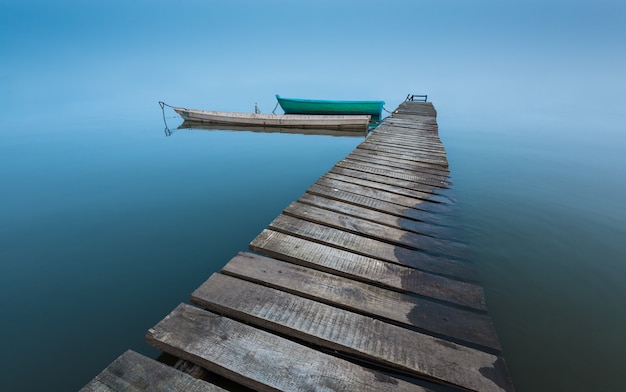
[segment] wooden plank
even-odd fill
[[[325,178],[333,179],[382,191],[388,193],[393,193],[401,196],[405,196],[411,198],[416,201],[410,206],[422,204],[418,201],[429,202],[428,210],[440,212],[445,211],[450,211],[450,205],[455,203],[447,197],[432,194],[425,192],[373,181],[362,178],[354,177],[336,173],[337,172],[329,172],[324,175]]]
[[[292,263],[344,277],[404,293],[411,293],[456,305],[480,311],[486,311],[484,294],[481,286],[425,272],[401,265],[391,263],[374,258],[335,248],[329,246],[275,231],[265,229],[248,245],[252,251]]]
[[[505,391],[513,389],[506,377],[506,369],[503,358],[487,353],[409,330],[378,320],[260,285],[219,274],[214,274],[192,294],[192,301],[212,311],[313,344],[416,375],[476,391]]]
[[[376,128],[367,139],[368,142],[373,141],[384,143],[390,142],[391,141],[406,140],[409,146],[421,148],[422,147],[432,148],[437,151],[445,154],[445,149],[437,133],[436,128],[432,131],[425,129],[419,125],[417,125],[410,129],[403,126],[398,126],[388,123],[383,126]]]
[[[381,167],[378,165],[368,162],[356,162],[351,160],[341,159],[330,172],[339,172],[339,168],[347,171],[343,174],[351,175],[355,172],[361,172],[360,178],[365,178],[370,179],[387,177],[394,180],[393,185],[399,185],[404,181],[410,189],[415,189],[443,196],[449,197],[450,191],[450,184],[445,180],[435,179],[429,176],[425,176],[416,171],[397,168]]]
[[[445,158],[447,155],[445,149],[441,143],[432,142],[428,142],[422,139],[413,137],[407,137],[403,135],[395,133],[396,134],[386,134],[383,132],[376,132],[367,138],[367,143],[372,143],[381,146],[388,146],[396,148],[402,148],[420,153],[428,154],[429,153]]]
[[[349,158],[344,158],[335,165],[351,169],[396,178],[438,188],[447,189],[452,184],[446,180],[448,179],[434,178],[434,176],[422,174],[417,170],[415,168],[409,169],[398,167],[383,166],[376,162],[364,159],[359,162]]]
[[[366,139],[365,143],[381,147],[387,147],[401,149],[409,153],[421,155],[427,155],[433,158],[443,159],[447,159],[446,149],[440,143],[419,137],[413,137],[396,134],[392,135],[386,135],[382,133],[375,133]]]
[[[446,159],[437,157],[433,157],[429,154],[418,154],[399,148],[383,147],[372,144],[367,143],[363,143],[356,147],[358,149],[391,154],[395,155],[401,158],[409,160],[427,163],[443,167],[448,167],[448,163]]]
[[[241,252],[226,264],[221,273],[270,287],[296,295],[362,314],[392,321],[408,326],[417,327],[423,332],[462,343],[483,347],[497,352],[501,350],[495,330],[488,316],[400,293],[324,272],[253,254]],[[478,298],[477,292],[457,292],[458,296],[468,303],[475,303]],[[442,294],[447,294],[448,287],[440,287]],[[454,289],[458,287],[455,281],[449,280]]]
[[[366,172],[372,172],[375,174],[392,176],[401,179],[409,180],[427,185],[434,186],[443,189],[447,189],[452,185],[447,176],[435,176],[428,173],[421,172],[413,167],[402,167],[398,165],[394,165],[390,162],[386,162],[375,159],[363,158],[359,159],[349,158],[343,158],[336,165]]]
[[[453,230],[449,227],[433,224],[397,216],[384,212],[374,210],[370,208],[366,208],[310,193],[306,193],[298,199],[298,202],[310,205],[373,222],[391,227],[437,238],[454,240]]]
[[[469,263],[456,261],[427,254],[419,251],[396,246],[336,229],[281,214],[268,225],[271,229],[291,235],[370,257],[442,275],[465,281],[477,281],[478,277],[476,272]]]
[[[371,132],[372,136],[378,137],[371,140],[385,143],[392,139],[406,139],[408,143],[410,143],[418,147],[431,147],[444,154],[445,156],[445,150],[437,133],[436,127],[431,130],[426,127],[418,125],[409,128],[401,124],[396,125],[387,123]]]
[[[386,190],[385,187],[375,183],[338,175],[330,173],[320,178],[316,183],[331,187],[336,189],[358,194],[372,198],[385,201],[407,207],[413,208],[432,213],[443,214],[451,211],[450,206],[446,204],[431,202],[423,198],[413,197]]]
[[[293,202],[282,212],[287,215],[311,222],[319,224],[390,243],[424,251],[430,254],[443,256],[449,258],[463,259],[467,257],[467,246],[460,243],[432,237],[387,226],[381,224],[350,216],[298,202]]]
[[[358,206],[365,207],[369,209],[410,219],[425,222],[434,225],[450,226],[452,223],[447,216],[418,209],[408,207],[383,200],[359,192],[361,187],[351,185],[353,192],[336,188],[334,184],[346,184],[338,181],[325,178],[320,178],[317,182],[307,189],[307,193],[322,196],[326,198],[340,201]]]
[[[437,113],[435,108],[432,102],[408,101],[403,101],[398,107],[394,113],[405,113],[418,114],[422,113],[431,117],[436,117]]]
[[[216,392],[225,390],[209,383],[198,379],[161,363],[129,350],[120,356],[90,382],[79,391],[84,392],[113,392],[120,391],[137,392],[144,391],[149,392],[153,391],[158,392],[183,391],[196,392]]]
[[[407,121],[407,119],[393,118],[388,118],[381,127],[377,127],[375,130],[377,134],[387,135],[391,136],[398,135],[404,136],[410,140],[422,140],[430,143],[434,145],[442,145],[441,141],[438,134],[438,126],[435,124],[424,122]]]
[[[433,137],[436,137],[438,132],[438,127],[436,120],[424,118],[422,116],[421,120],[417,120],[414,116],[395,116],[391,117],[387,117],[384,125],[394,128],[404,128],[409,135],[411,131],[420,131],[420,133],[427,133]]]
[[[181,304],[164,319],[148,331],[146,338],[149,343],[159,349],[200,365],[213,372],[250,388],[260,391],[272,391],[357,390],[366,392],[383,391],[427,391],[427,389],[384,374],[320,352],[289,340],[230,319],[186,304]]]
[[[417,168],[413,166],[404,167],[396,165],[391,165],[390,162],[380,162],[379,160],[370,158],[363,157],[358,160],[347,157],[336,163],[350,167],[355,170],[367,171],[373,169],[382,171],[374,174],[384,174],[404,177],[396,177],[403,179],[421,183],[427,185],[435,186],[439,188],[449,188],[452,183],[448,181],[448,176],[438,176],[422,172]]]
[[[386,173],[377,174],[374,170],[365,171],[346,167],[347,166],[339,164],[330,169],[329,173],[375,182],[382,184],[414,191],[418,191],[427,194],[433,195],[434,197],[430,196],[429,200],[441,203],[448,204],[453,202],[446,194],[447,190],[431,185],[421,183],[408,179],[398,178],[402,175],[393,176],[393,172],[389,171]]]
[[[392,137],[396,135],[403,136],[411,140],[423,140],[431,143],[434,145],[443,145],[438,134],[438,127],[435,123],[410,121],[406,121],[406,119],[392,118],[387,118],[387,120],[380,126],[375,129],[372,133],[385,136],[390,136]]]
[[[421,162],[415,160],[403,158],[395,154],[374,151],[372,150],[363,150],[355,149],[346,157],[352,159],[364,159],[362,158],[384,160],[398,165],[398,167],[404,167],[418,171],[423,174],[428,173],[441,177],[445,179],[451,174],[448,168],[438,165],[434,165],[429,163]]]

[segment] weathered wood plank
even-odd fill
[[[356,194],[365,197],[374,199],[410,208],[429,213],[433,219],[428,221],[441,219],[444,213],[450,211],[450,206],[442,204],[430,202],[426,200],[407,196],[387,191],[382,187],[369,187],[367,183],[357,184],[351,181],[351,179],[335,175],[331,176],[326,175],[321,177],[316,184],[343,191]]]
[[[401,217],[424,222],[434,225],[450,226],[452,222],[447,216],[418,209],[408,207],[359,193],[356,193],[361,186],[354,186],[353,192],[334,187],[336,181],[325,178],[320,178],[317,182],[307,189],[307,193],[363,207],[371,210],[394,215]]]
[[[426,253],[393,245],[318,224],[281,214],[275,220],[270,223],[269,227],[276,231],[321,243],[340,249],[347,250],[355,253],[414,268],[467,281],[477,281],[478,277],[476,271],[469,263],[456,261],[441,257],[434,256]]]
[[[438,126],[434,119],[428,119],[423,117],[419,120],[414,116],[408,115],[406,116],[390,116],[385,119],[384,123],[387,127],[398,128],[404,128],[408,132],[411,130],[419,131],[419,135],[429,135],[436,138],[438,131]]]
[[[401,176],[394,176],[392,171],[382,174],[378,174],[371,170],[367,172],[361,170],[345,167],[345,165],[339,164],[330,169],[329,173],[355,178],[368,181],[373,181],[382,184],[405,189],[413,191],[417,191],[433,195],[429,199],[429,200],[446,204],[454,202],[445,194],[449,191],[432,185],[420,183],[412,180],[413,179],[402,179]]]
[[[392,119],[385,122],[374,130],[371,134],[393,137],[403,137],[410,141],[419,141],[425,144],[433,146],[440,150],[443,145],[438,134],[438,126],[424,123],[419,124],[415,124],[402,120],[394,120]]]
[[[120,356],[90,382],[79,391],[84,392],[116,392],[120,391],[137,392],[167,392],[178,391],[201,392],[217,392],[226,390],[196,378],[130,350]]]
[[[440,166],[403,158],[397,155],[369,150],[362,150],[354,149],[346,158],[359,159],[367,158],[368,160],[373,159],[383,160],[394,163],[396,165],[405,165],[397,167],[404,167],[418,171],[422,174],[429,173],[446,179],[450,173],[447,168]]]
[[[433,157],[429,154],[418,154],[399,148],[384,147],[366,143],[363,143],[356,147],[358,149],[385,153],[392,154],[404,159],[415,161],[428,163],[439,166],[444,167],[448,167],[447,159],[437,157]]]
[[[182,303],[164,319],[148,331],[146,338],[149,343],[157,348],[200,365],[213,372],[255,390],[272,392],[279,391],[349,390],[370,391],[426,391],[426,389],[410,383],[323,353],[275,335],[213,313]]]
[[[496,351],[501,350],[495,330],[488,316],[396,292],[324,272],[253,254],[240,252],[223,267],[222,273],[337,307],[343,308],[357,313],[389,320],[405,325],[419,328],[424,332],[455,340],[464,344],[476,345]],[[481,299],[478,292],[457,293],[467,303],[474,303]],[[449,287],[441,287],[441,293],[445,292]],[[457,282],[449,280],[455,287]]]
[[[365,154],[360,154],[350,153],[342,160],[354,163],[367,164],[386,167],[392,170],[399,170],[408,172],[414,175],[430,179],[432,180],[451,183],[449,178],[450,176],[450,172],[433,169],[420,165],[416,165],[415,162],[405,161],[399,159],[389,158],[381,158],[380,156]]]
[[[214,274],[192,294],[192,301],[212,311],[298,339],[333,350],[387,366],[419,376],[477,391],[504,391],[513,389],[507,379],[504,360],[500,357],[399,327],[388,323],[267,287],[219,274]]]
[[[445,148],[441,144],[425,142],[415,138],[402,137],[402,135],[386,135],[383,133],[374,133],[367,138],[367,143],[372,143],[381,146],[387,146],[389,147],[406,149],[408,151],[424,154],[432,154],[441,158],[446,158],[447,154]]]
[[[376,147],[392,148],[401,150],[409,154],[422,155],[427,156],[432,159],[436,159],[447,160],[447,155],[445,149],[442,147],[440,148],[434,143],[421,142],[415,139],[395,137],[385,137],[381,134],[375,134],[370,136],[365,143],[370,144]]]
[[[383,192],[396,194],[402,196],[406,196],[415,200],[411,206],[417,206],[421,201],[430,203],[427,210],[440,212],[445,211],[450,211],[450,205],[455,203],[447,197],[442,196],[391,185],[356,177],[348,176],[343,174],[339,174],[335,172],[329,172],[324,175],[324,177],[350,183],[364,187],[372,188]]]
[[[387,121],[370,133],[373,135],[382,136],[381,140],[383,140],[387,137],[392,138],[406,138],[409,142],[416,141],[427,143],[434,146],[439,150],[444,149],[438,134],[438,127],[434,125],[422,123],[420,124],[411,124],[410,122],[402,121],[397,121],[392,119]]]
[[[425,272],[401,265],[391,263],[374,258],[335,248],[329,246],[275,231],[265,229],[249,245],[250,250],[295,264],[326,272],[401,292],[411,293],[456,305],[482,311],[486,310],[484,294],[481,286]]]
[[[365,172],[371,172],[375,174],[391,176],[397,178],[408,180],[435,187],[445,189],[449,188],[452,184],[447,177],[435,176],[415,170],[415,168],[406,168],[395,165],[392,166],[390,162],[382,162],[378,160],[365,158],[360,159],[344,158],[336,164],[339,166],[346,167],[355,170],[359,170]]]
[[[450,227],[432,224],[402,217],[383,212],[336,200],[310,193],[306,193],[299,198],[298,202],[311,205],[358,218],[399,229],[404,230],[437,238],[454,240],[453,232]]]
[[[442,142],[437,134],[436,129],[432,132],[427,131],[418,125],[412,129],[408,129],[404,127],[400,127],[387,123],[371,132],[370,137],[367,138],[367,142],[374,141],[382,143],[395,142],[403,139],[407,141],[407,146],[415,148],[427,148],[445,154],[445,149]]]
[[[439,148],[443,145],[438,134],[438,126],[424,122],[420,123],[414,123],[401,119],[388,118],[383,124],[374,130],[377,135],[380,135],[392,137],[404,137],[409,141],[419,140],[419,141],[430,144]]]
[[[411,248],[424,251],[430,254],[443,256],[449,258],[463,259],[467,257],[467,246],[460,243],[419,234],[395,228],[328,210],[297,202],[292,202],[283,212],[284,214],[308,221],[339,229],[352,233]]]
[[[393,113],[408,113],[416,115],[428,115],[430,119],[436,117],[437,113],[435,108],[432,102],[408,101],[403,101]]]

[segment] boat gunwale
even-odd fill
[[[302,103],[327,104],[344,104],[348,105],[361,104],[367,104],[378,105],[383,106],[385,102],[381,100],[333,100],[313,99],[291,98],[286,98],[276,94],[277,100],[289,101]]]
[[[227,118],[254,119],[263,120],[263,119],[272,120],[312,120],[310,121],[329,120],[370,120],[371,116],[364,114],[271,114],[257,113],[235,112],[215,111],[181,108],[178,107],[173,109],[179,114],[183,116],[180,112],[194,113],[200,115],[219,116]]]

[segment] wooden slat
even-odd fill
[[[422,142],[430,144],[439,148],[444,147],[439,137],[437,125],[422,123],[413,123],[405,121],[400,121],[389,116],[386,121],[380,126],[375,129],[375,134],[392,137],[405,137],[408,141],[412,141],[416,140]]]
[[[500,347],[496,333],[488,316],[396,292],[331,274],[257,255],[241,252],[228,262],[221,272],[228,275],[233,276],[334,306],[343,308],[358,313],[385,319],[409,326],[416,327],[427,333],[437,335],[463,343],[484,347],[499,352]],[[475,303],[481,293],[469,292],[455,293],[466,303]],[[450,280],[454,287],[440,287],[442,293],[450,293],[445,290],[458,288],[457,282]]]
[[[427,207],[429,211],[435,211],[439,212],[444,211],[450,211],[452,201],[446,197],[423,192],[392,185],[369,180],[367,179],[344,175],[331,172],[327,172],[324,177],[337,180],[378,190],[383,192],[396,194],[402,196],[408,197],[413,199],[413,205],[421,204],[421,202],[429,202],[432,204]]]
[[[374,133],[372,136],[368,137],[367,142],[380,147],[400,148],[410,153],[428,155],[442,159],[447,159],[446,151],[443,146],[431,143],[427,143],[419,140],[405,137],[401,137],[401,135],[389,136],[385,135],[382,133]]]
[[[443,144],[439,141],[438,137],[423,137],[416,132],[412,135],[406,133],[398,132],[398,130],[388,128],[387,133],[383,129],[379,129],[374,132],[366,139],[366,143],[372,143],[381,146],[387,145],[391,147],[404,149],[414,151],[417,153],[430,154],[442,158],[446,158],[447,154]]]
[[[455,200],[451,196],[451,191],[437,187],[399,178],[389,173],[385,174],[377,174],[356,169],[348,168],[336,164],[326,175],[330,177],[337,176],[343,177],[346,181],[357,182],[363,181],[374,182],[381,184],[386,187],[401,188],[405,190],[412,191],[422,192],[428,201],[444,204],[454,204]],[[404,193],[407,191],[401,191]]]
[[[439,137],[434,130],[432,132],[421,126],[417,126],[410,129],[395,126],[390,123],[385,123],[370,134],[366,141],[374,141],[384,143],[395,143],[405,139],[409,146],[430,149],[437,152],[445,152],[445,148]]]
[[[463,259],[467,257],[467,246],[461,243],[450,241],[403,230],[328,210],[299,202],[292,202],[283,212],[284,214],[315,223],[387,242],[426,252],[430,254],[442,256],[449,258]]]
[[[361,171],[367,173],[386,176],[407,181],[409,181],[424,185],[441,189],[446,189],[450,187],[451,183],[446,180],[437,179],[427,176],[421,175],[413,170],[408,170],[400,168],[392,168],[388,166],[383,166],[375,163],[367,162],[359,162],[348,159],[343,159],[336,164],[336,167],[340,167],[348,169]],[[436,193],[436,189],[434,189],[432,193]]]
[[[385,127],[380,131],[389,131],[395,134],[402,134],[408,137],[416,135],[427,138],[431,137],[434,143],[439,142],[438,137],[438,127],[435,123],[425,122],[417,123],[414,118],[407,116],[405,118],[395,117],[388,117],[384,123]]]
[[[427,200],[415,198],[387,191],[382,187],[370,187],[365,184],[355,184],[351,179],[335,175],[331,176],[326,175],[320,178],[316,183],[335,189],[356,194],[362,197],[366,197],[383,201],[431,213],[432,216],[440,217],[442,212],[449,212],[451,208],[447,205],[430,202]]]
[[[159,349],[200,365],[213,372],[250,388],[261,391],[287,391],[340,390],[377,391],[426,391],[426,389],[410,383],[323,353],[286,339],[216,314],[202,310],[186,304],[181,304],[164,319],[148,331],[146,338],[149,343]]]
[[[355,193],[362,189],[360,186],[355,186],[348,184],[325,178],[320,178],[317,182],[307,189],[307,193],[363,207],[371,210],[393,215],[434,225],[451,226],[453,222],[446,216],[414,208],[410,208],[405,206],[373,197],[376,193],[372,192],[367,195],[360,193]],[[353,191],[338,189],[335,185],[343,186]]]
[[[486,310],[484,294],[482,288],[475,284],[460,281],[436,275],[343,250],[271,230],[265,229],[248,245],[252,251],[296,264],[356,280],[402,292],[412,293],[457,305],[479,310]]]
[[[354,155],[360,155],[368,157],[376,157],[382,159],[386,159],[397,160],[403,162],[412,164],[418,167],[432,170],[443,175],[449,173],[448,168],[440,165],[426,162],[418,160],[398,154],[380,151],[361,149],[358,148],[349,154],[350,157]]]
[[[330,210],[339,213],[374,222],[391,227],[437,238],[453,240],[453,231],[448,227],[405,218],[352,204],[336,200],[310,193],[306,193],[298,199],[298,202]]]
[[[427,254],[419,251],[396,246],[343,231],[281,214],[269,224],[271,229],[288,234],[359,254],[410,267],[467,281],[477,281],[478,277],[476,272],[469,263],[456,261]]]
[[[437,174],[429,173],[429,170],[424,170],[410,163],[403,163],[397,160],[395,161],[379,159],[371,156],[357,155],[349,155],[340,162],[350,163],[356,165],[364,165],[400,173],[411,173],[430,182],[441,184],[441,187],[448,187],[452,185],[448,173],[443,174]]]
[[[411,179],[398,178],[402,175],[393,175],[391,171],[383,174],[376,174],[373,169],[366,171],[348,167],[345,167],[348,165],[337,165],[328,172],[335,174],[371,181],[374,181],[383,184],[432,194],[436,197],[430,197],[429,200],[447,204],[452,202],[449,197],[445,196],[441,197],[443,192],[441,188],[432,185],[420,183]]]
[[[405,159],[419,162],[430,163],[430,164],[447,168],[448,167],[448,163],[446,159],[438,157],[433,157],[429,154],[416,154],[412,152],[405,150],[401,148],[395,148],[378,146],[374,144],[363,143],[356,147],[358,149],[391,154],[397,155],[399,157]]]
[[[217,392],[226,390],[196,378],[130,350],[120,356],[89,383],[79,391],[84,392],[116,392],[120,391],[137,392],[168,392],[177,391],[200,392]]]
[[[354,150],[345,158],[348,159],[358,160],[368,162],[375,162],[394,167],[405,168],[417,172],[422,175],[426,176],[427,174],[436,179],[446,180],[450,174],[450,173],[447,169],[436,166],[413,161],[402,159],[394,155],[377,153],[369,153],[365,151]]]
[[[323,347],[434,380],[459,386],[476,391],[502,391],[511,390],[502,367],[503,358],[436,338],[351,312],[270,288],[220,274],[214,275],[192,294],[192,301],[213,311]]]

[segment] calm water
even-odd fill
[[[613,1],[459,2],[386,1],[304,2],[289,8],[279,1],[183,2],[101,2],[0,0],[0,258],[0,391],[77,390],[128,348],[155,356],[144,340],[144,333],[250,242],[284,208],[362,140],[354,138],[216,131],[178,131],[167,138],[157,102],[206,109],[252,111],[255,101],[264,113],[275,107],[274,95],[344,99],[384,99],[391,110],[409,93],[427,93],[439,112],[440,133],[448,153],[462,227],[482,275],[490,308],[517,391],[623,391],[621,368],[626,350],[626,244],[626,131],[626,52],[622,49],[626,26],[626,3]],[[181,121],[168,112],[172,129]],[[283,32],[315,31],[305,36]]]
[[[1,148],[3,172],[0,243],[0,276],[2,319],[2,390],[77,390],[128,347],[153,356],[142,335],[239,250],[245,250],[249,241],[322,174],[364,139],[225,131],[179,130],[165,137],[157,103],[151,117],[128,126],[114,123],[56,128],[53,134],[39,127],[7,134]],[[626,194],[620,172],[624,166],[623,135],[601,135],[613,141],[595,152],[593,145],[599,135],[550,141],[538,130],[511,130],[507,133],[479,127],[464,130],[439,107],[440,134],[447,148],[464,229],[483,277],[490,307],[518,390],[618,390],[622,382],[618,370],[626,345],[622,332],[626,324],[622,301],[626,297],[625,218],[620,198]],[[170,125],[181,123],[169,114]]]

